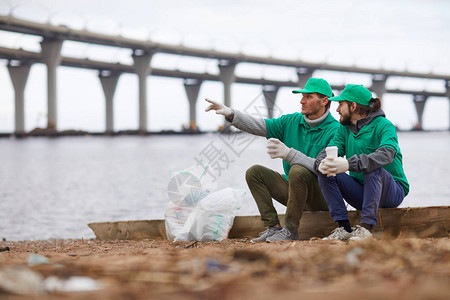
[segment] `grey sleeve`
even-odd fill
[[[349,170],[358,173],[367,173],[389,164],[393,161],[396,153],[392,148],[386,147],[380,147],[372,153],[368,154],[354,155],[347,159],[349,163]]]
[[[287,155],[285,159],[286,162],[292,165],[301,165],[303,166],[315,174],[318,175],[318,174],[314,167],[315,161],[315,159],[307,156],[301,152],[292,148],[291,148]]]
[[[326,154],[325,147],[316,157],[314,164],[314,169],[316,172],[316,174],[322,175],[318,170],[320,164],[322,160],[326,157]]]
[[[249,133],[254,135],[266,137],[268,136],[265,120],[261,118],[257,118],[245,113],[238,110],[233,110],[234,114],[229,118],[226,119],[235,127],[241,130]]]

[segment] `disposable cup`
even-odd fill
[[[334,158],[336,158],[338,155],[338,147],[336,146],[329,146],[331,147],[326,147],[325,152],[326,150],[327,157]]]

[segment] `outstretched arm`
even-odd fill
[[[205,99],[206,101],[210,103],[210,105],[204,110],[207,112],[211,110],[215,110],[217,115],[218,114],[223,115],[224,117],[228,119],[233,116],[234,113],[232,109],[218,102],[214,101],[210,99]]]
[[[235,127],[243,131],[256,135],[266,137],[268,136],[266,125],[264,119],[260,118],[257,118],[243,112],[229,108],[222,104],[214,101],[210,99],[204,99],[211,104],[204,111],[216,110],[216,114],[220,114],[225,116],[226,120],[232,124]]]

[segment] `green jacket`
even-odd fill
[[[339,156],[345,156],[350,161],[363,156],[367,159],[369,154],[374,153],[377,149],[384,148],[389,148],[396,152],[391,163],[381,166],[393,176],[394,180],[401,184],[405,192],[405,197],[409,191],[409,184],[403,170],[402,159],[402,154],[398,142],[397,132],[395,127],[390,121],[386,119],[384,113],[381,111],[371,115],[367,118],[361,121],[366,122],[355,128],[355,125],[345,126],[341,125],[333,139],[328,146],[338,146],[338,150]],[[364,182],[363,172],[354,172],[350,167],[350,176],[354,178],[363,184]]]
[[[309,157],[315,158],[320,151],[331,141],[336,131],[340,126],[339,122],[329,113],[323,122],[317,126],[311,128],[305,120],[303,115],[300,113],[294,113],[281,116],[281,117],[273,119],[265,119],[266,126],[268,135],[267,138],[276,138],[283,142],[286,146],[299,151]],[[283,160],[284,177],[287,179],[291,165]]]

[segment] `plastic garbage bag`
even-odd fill
[[[193,209],[201,199],[208,195],[211,187],[204,178],[208,166],[204,164],[198,164],[181,171],[172,172],[168,187],[168,191],[169,201],[166,208],[165,215],[165,219],[166,235],[169,240],[174,240],[175,238],[180,232]]]
[[[170,202],[171,202],[181,207],[193,207],[198,201],[209,193],[209,190],[204,179],[204,176],[209,165],[199,163],[199,164],[190,167],[181,171],[171,172],[170,179],[168,186],[168,194]]]
[[[186,222],[188,217],[191,213],[193,209],[192,207],[183,207],[176,204],[170,201],[169,201],[166,208],[165,217],[165,221],[166,235],[169,240],[173,240],[179,235],[182,230],[184,225]]]
[[[235,216],[240,207],[241,199],[245,194],[245,190],[241,189],[226,188],[213,193],[200,200],[192,210],[183,226],[175,237],[175,241],[220,241],[228,237],[228,234],[233,224]]]

